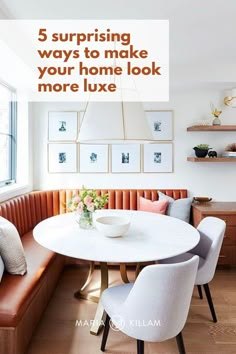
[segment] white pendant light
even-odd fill
[[[82,143],[100,143],[104,142],[109,143],[109,142],[113,143],[118,142],[118,143],[131,142],[151,142],[153,139],[146,119],[144,110],[141,102],[125,102],[122,101],[118,102],[88,102],[82,121],[79,134],[78,141]]]

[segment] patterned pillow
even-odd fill
[[[22,275],[26,273],[27,269],[26,261],[23,247],[21,241],[20,237],[16,228],[13,224],[4,218],[0,216],[0,253],[4,263],[6,271],[11,274],[17,274]]]
[[[192,202],[192,198],[184,198],[178,199],[176,200],[171,197],[168,196],[159,191],[158,192],[160,202],[161,200],[168,200],[169,203],[167,208],[166,215],[174,217],[189,223],[190,218],[190,214]]]
[[[152,201],[148,199],[141,197],[140,196],[138,206],[138,210],[150,212],[161,214],[165,214],[167,206],[168,206],[168,200],[158,201]]]
[[[3,275],[4,269],[4,264],[2,259],[0,255],[0,283]]]

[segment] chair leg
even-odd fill
[[[137,340],[137,354],[144,354],[144,341],[140,340]]]
[[[180,332],[176,337],[177,344],[178,346],[179,354],[185,354],[185,352],[186,354],[183,340],[182,333],[182,332]]]
[[[201,285],[197,285],[199,296],[200,299],[203,299],[203,297]]]
[[[213,322],[217,323],[217,319],[213,303],[211,295],[209,286],[208,284],[204,284],[203,286],[206,294],[207,299],[210,309],[213,320]]]
[[[110,326],[110,318],[108,314],[107,313],[106,317],[104,330],[102,340],[101,347],[101,351],[105,352],[105,348],[109,332]]]

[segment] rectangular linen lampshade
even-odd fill
[[[151,141],[153,140],[145,115],[141,102],[89,102],[88,104],[82,121],[78,140],[83,143],[98,142],[112,142],[116,141],[121,143],[131,141]]]

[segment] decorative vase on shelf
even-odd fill
[[[92,229],[93,227],[93,213],[89,211],[84,211],[80,214],[76,213],[76,220],[79,224],[80,228],[85,229]]]
[[[209,150],[211,149],[208,144],[200,144],[198,145],[193,148],[195,152],[196,157],[201,158],[203,158],[207,156]]]
[[[221,116],[222,111],[216,108],[213,104],[212,102],[211,105],[211,112],[214,117],[213,122],[212,120],[212,125],[221,125],[221,120],[219,118],[220,114]]]
[[[208,152],[209,149],[201,149],[197,147],[192,148],[196,151],[195,152],[196,157],[201,158],[203,158],[207,156]]]
[[[221,119],[220,121],[219,117],[215,117],[212,123],[212,125],[221,125]]]

